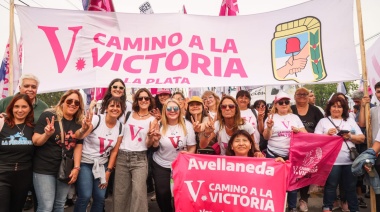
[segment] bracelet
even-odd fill
[[[109,168],[107,167],[105,171],[108,172],[112,173],[113,172],[113,168]]]
[[[72,168],[75,169],[79,171],[82,169],[78,166]]]
[[[212,134],[206,135],[205,131],[203,134],[203,135],[205,138],[209,138],[211,135]]]

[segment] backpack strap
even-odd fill
[[[124,123],[125,124],[129,118],[130,114],[131,116],[131,111],[128,111],[126,115],[126,117]]]
[[[252,107],[250,108],[252,112],[256,118],[256,122],[257,122],[256,124],[258,125],[258,117],[256,110]]]
[[[121,134],[122,128],[122,124],[123,123],[119,122],[119,136]]]
[[[97,115],[99,119],[99,120],[97,124],[92,130],[91,132],[94,132],[98,127],[100,125],[101,117],[100,115]]]

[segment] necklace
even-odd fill
[[[340,130],[340,127],[343,121],[343,120],[342,118],[338,126],[336,126],[337,130]],[[335,119],[331,117],[333,120]],[[335,124],[335,123],[334,122],[334,124]]]
[[[22,130],[18,127],[17,123],[15,126],[20,130],[19,134],[21,137],[25,135],[24,134],[23,132],[26,124],[25,123]]]
[[[142,118],[149,115],[150,113],[148,111],[148,113],[144,115],[140,115],[138,111],[137,113],[140,119],[141,118]]]
[[[226,129],[233,130],[234,128],[234,126],[230,127],[229,127],[226,125],[225,124]]]
[[[174,126],[169,126],[169,129],[171,133],[171,135],[176,135],[177,133],[178,124]]]

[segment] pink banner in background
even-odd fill
[[[173,163],[174,195],[176,211],[248,211],[284,211],[286,192],[286,175],[289,165],[278,162],[275,162],[274,159],[226,156],[214,156],[194,154],[180,154]]]
[[[315,184],[323,186],[341,149],[343,140],[338,136],[332,136],[309,133],[296,133],[298,134],[293,134],[290,149],[290,161],[292,165],[289,174],[289,185],[288,190],[293,190],[304,187],[311,184]]]

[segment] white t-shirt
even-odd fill
[[[92,124],[95,129],[96,126],[96,129],[86,137],[84,139],[82,152],[85,154],[90,155],[94,157],[108,157],[111,151],[114,147],[116,145],[118,137],[123,136],[123,126],[120,133],[120,128],[121,122],[117,121],[116,125],[111,129],[107,127],[105,120],[105,115],[102,114],[98,115],[94,115],[92,119]],[[100,123],[99,121],[99,117],[100,116]]]
[[[255,130],[254,135],[255,143],[259,144],[260,140],[260,134],[257,127],[257,121],[256,117],[253,113],[251,109],[247,109],[245,110],[241,110],[241,118],[242,118],[248,123],[252,124],[252,125]]]
[[[171,164],[176,158],[180,151],[185,150],[186,147],[196,145],[195,133],[194,132],[193,127],[191,123],[187,121],[185,121],[187,133],[186,137],[182,129],[179,125],[169,126],[167,131],[165,135],[162,135],[160,141],[159,148],[153,155],[153,160],[159,165],[165,168],[171,168]]]
[[[214,132],[217,136],[218,143],[220,147],[221,151],[221,155],[225,155],[226,154],[226,150],[228,146],[228,143],[231,137],[231,136],[227,134],[226,129],[224,126],[222,130],[220,130],[220,125],[219,121],[216,121],[214,124],[214,128],[215,128]],[[255,130],[251,124],[245,123],[244,125],[240,125],[238,128],[241,130],[243,130],[247,131],[250,135],[254,134]]]
[[[314,133],[319,134],[327,134],[328,130],[336,127],[330,122],[329,117],[334,123],[334,124],[340,128],[340,130],[349,130],[352,135],[357,134],[357,135],[362,134],[363,134],[360,128],[356,123],[354,119],[350,118],[347,119],[347,121],[335,119],[332,119],[330,115],[328,118],[324,118],[319,121],[315,129]],[[345,142],[343,142],[338,156],[334,164],[335,165],[349,165],[353,163],[350,159],[349,154],[349,150]],[[348,140],[346,141],[349,147],[355,147],[355,144]]]
[[[291,114],[284,115],[282,116],[276,113],[273,116],[273,120],[274,124],[272,128],[272,134],[268,141],[268,149],[277,155],[285,157],[289,155],[290,141],[292,133],[292,126],[298,128],[304,128],[304,126],[302,122],[298,116],[294,114],[289,113]],[[267,119],[264,124],[264,129],[267,128]]]
[[[129,117],[125,125],[124,126],[124,130],[123,139],[119,149],[125,151],[146,151],[147,149],[146,142],[147,134],[149,130],[149,124],[156,118],[152,116],[144,120],[138,120],[132,117],[134,112],[132,112]]]

